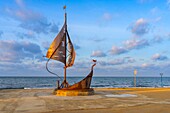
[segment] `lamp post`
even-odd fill
[[[136,87],[136,80],[137,70],[135,68],[134,73],[134,87]]]
[[[160,73],[161,79],[161,87],[163,87],[162,79],[163,73]]]

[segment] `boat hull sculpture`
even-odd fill
[[[65,21],[63,26],[59,33],[54,40],[50,46],[47,52],[46,56],[48,59],[46,65],[46,67],[47,71],[58,76],[58,75],[52,72],[48,69],[48,63],[50,60],[51,59],[56,60],[63,63],[64,65],[64,79],[60,86],[59,80],[58,83],[58,87],[54,90],[53,94],[60,96],[73,96],[86,95],[90,95],[94,94],[94,90],[91,88],[90,87],[93,74],[93,69],[96,64],[96,60],[93,60],[94,63],[91,68],[91,72],[82,80],[81,81],[76,83],[70,86],[66,79],[66,71],[69,67],[73,66],[76,54],[68,32],[67,29],[67,15],[65,11]],[[64,9],[66,9],[66,6],[64,6]]]
[[[97,64],[93,64],[91,70],[91,72],[82,80],[77,83],[74,84],[66,88],[61,88],[60,90],[60,87],[56,88],[53,93],[54,94],[60,96],[83,96],[92,95],[94,94],[94,90],[91,88],[90,87],[93,74],[93,67]]]

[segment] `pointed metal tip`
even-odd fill
[[[66,9],[66,5],[62,7],[64,8],[62,9]]]

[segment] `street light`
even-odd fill
[[[135,68],[134,73],[134,87],[136,87],[136,80],[137,70]]]

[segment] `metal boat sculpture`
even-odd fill
[[[94,63],[91,68],[91,72],[82,80],[79,82],[72,85],[69,85],[69,84],[66,79],[67,78],[66,75],[67,68],[73,66],[75,59],[76,54],[75,51],[73,44],[71,41],[67,28],[67,15],[66,10],[65,11],[65,15],[64,24],[62,28],[58,34],[53,41],[48,50],[46,54],[46,56],[48,59],[46,65],[46,67],[47,71],[53,74],[58,75],[52,72],[48,69],[48,63],[51,59],[56,60],[63,63],[64,65],[64,79],[62,83],[60,84],[58,80],[58,86],[55,91],[55,94],[59,95],[66,95],[64,96],[71,95],[67,93],[70,92],[74,95],[74,92],[83,92],[85,91],[86,93],[90,91],[91,92],[93,92],[93,89],[90,88],[92,76],[93,76],[93,68],[96,64],[96,60],[93,60]],[[83,95],[85,94],[79,93],[75,95]],[[66,6],[64,6],[64,10],[65,8],[66,9]],[[63,94],[61,94],[62,91]],[[59,93],[60,91],[60,94]]]

